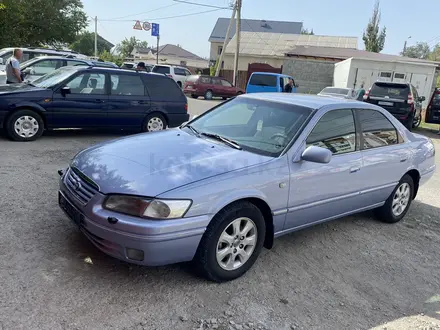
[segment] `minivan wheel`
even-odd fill
[[[144,122],[143,127],[143,131],[145,132],[149,132],[160,131],[166,129],[167,123],[165,118],[159,113],[153,113],[149,115],[148,115]]]
[[[207,100],[211,100],[213,96],[213,92],[211,90],[207,90],[205,93],[204,98]]]
[[[422,120],[421,113],[417,118],[413,120],[413,127],[415,128],[420,126]]]
[[[39,138],[43,134],[44,128],[44,124],[43,120],[39,114],[31,110],[19,110],[11,115],[8,119],[6,123],[6,131],[8,135],[12,140],[25,142],[28,141],[33,141]]]
[[[255,262],[261,252],[264,242],[266,227],[264,218],[261,212],[254,204],[245,201],[232,204],[221,211],[214,217],[204,234],[198,248],[194,261],[196,268],[202,276],[212,281],[221,282],[232,280],[241,276],[247,272]]]
[[[395,223],[401,220],[406,214],[410,206],[414,196],[414,183],[412,177],[406,173],[402,178],[393,191],[383,206],[375,210],[375,213],[378,219],[384,222],[389,223]]]

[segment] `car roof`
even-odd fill
[[[31,59],[56,59],[77,60],[85,62],[93,62],[87,59],[72,57],[68,57],[68,55],[62,56],[56,56],[46,55],[48,56],[41,55],[43,56],[38,56]]]
[[[291,77],[291,76],[279,73],[267,72],[253,72],[252,75],[256,74],[263,75],[274,75],[284,77]]]
[[[371,104],[349,99],[330,98],[316,95],[312,95],[295,93],[252,93],[250,94],[244,94],[239,98],[247,98],[265,101],[269,101],[274,102],[287,104],[300,106],[312,109],[318,109],[327,106],[336,107],[350,107],[359,108],[359,105],[362,105],[362,108],[369,109],[376,109],[381,108]]]
[[[386,84],[397,85],[408,86],[411,84],[408,82],[397,82],[381,81],[377,81],[373,83],[376,84]]]

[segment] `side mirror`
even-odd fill
[[[31,74],[32,70],[31,68],[27,68],[23,70],[22,73],[23,75],[27,75]]]
[[[64,96],[71,93],[71,91],[70,87],[64,86],[66,87],[62,87],[61,90],[61,94]]]
[[[419,96],[419,101],[422,102],[426,100],[425,96],[421,96],[420,98]]]
[[[332,156],[332,152],[330,150],[323,148],[315,146],[308,146],[302,154],[301,157],[302,160],[317,163],[326,164],[330,162]]]

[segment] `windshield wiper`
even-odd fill
[[[35,85],[30,82],[27,81],[24,83],[33,87],[37,87]]]
[[[203,132],[199,134],[202,135],[219,140],[228,145],[236,149],[241,150],[242,148],[238,143],[232,140],[221,136],[217,134],[207,133]]]
[[[197,136],[201,135],[200,134],[198,130],[196,129],[191,125],[185,125],[187,126],[183,126],[188,128]]]

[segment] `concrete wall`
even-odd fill
[[[307,60],[301,59],[285,59],[282,64],[283,66],[283,74],[291,75],[299,86],[298,91],[300,93],[316,94],[326,87],[333,85],[334,63],[326,61]]]

